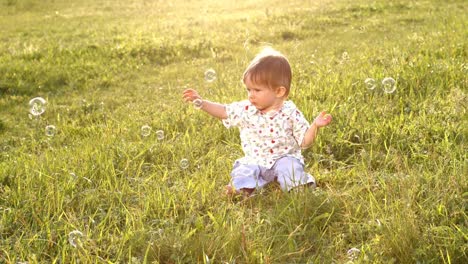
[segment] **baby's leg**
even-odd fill
[[[300,186],[305,186],[310,185],[315,187],[315,179],[309,174],[304,171],[304,167],[302,163],[298,159],[291,157],[284,157],[278,160],[277,160],[273,167],[278,175],[277,179],[281,187],[285,191],[289,191],[293,188]]]
[[[262,187],[268,183],[259,177],[261,170],[258,165],[243,164],[236,162],[233,169],[231,173],[232,181],[233,186],[226,187],[226,193],[235,193],[241,191],[250,194],[258,187]]]

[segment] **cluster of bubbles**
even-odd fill
[[[148,137],[151,133],[152,128],[148,125],[143,125],[141,128],[141,135],[144,137]],[[185,170],[186,169],[189,167],[189,163],[188,159],[183,158],[180,162],[179,165],[181,168]],[[158,140],[160,141],[164,139],[165,135],[163,130],[157,130],[155,133]]]
[[[143,125],[141,128],[141,132],[140,132],[142,137],[146,137],[150,136],[152,129],[149,125]],[[157,138],[159,141],[163,140],[165,136],[164,135],[164,131],[162,130],[157,130],[155,133]]]
[[[393,93],[396,89],[396,80],[391,77],[387,77],[383,79],[381,83],[383,91],[388,94]],[[376,80],[372,78],[366,78],[364,82],[368,90],[374,90],[376,87],[377,89],[378,84]]]
[[[40,97],[35,97],[29,101],[29,109],[30,117],[32,116],[36,117],[36,118],[40,116],[45,112],[46,108],[47,101],[44,98]],[[56,127],[53,125],[47,125],[45,128],[45,135],[48,137],[54,137],[57,131]]]
[[[204,78],[206,82],[210,83],[214,82],[217,78],[217,74],[215,70],[211,68],[209,69],[207,69],[204,73]],[[201,99],[196,99],[192,102],[194,107],[194,108],[198,110],[202,108],[203,102],[203,100]]]
[[[210,68],[211,69],[206,70],[204,74],[204,78],[206,82],[211,83],[215,81],[217,77],[216,71],[214,69]],[[182,159],[181,159],[179,164],[180,168],[184,170],[189,168],[189,166],[190,164],[188,159],[184,158]],[[203,105],[203,100],[201,99],[196,99],[192,102],[195,109],[201,109]]]
[[[46,109],[47,102],[44,98],[40,97],[35,97],[29,101],[29,113],[33,116],[38,117],[44,113]],[[75,247],[79,244],[76,243],[84,236],[81,232],[76,230],[69,233],[69,241],[71,245]],[[205,81],[211,83],[215,81],[217,77],[216,71],[211,68],[205,71],[204,76]],[[45,128],[45,132],[46,136],[51,137],[55,136],[57,130],[54,125],[47,125]],[[142,137],[147,137],[151,135],[152,129],[149,125],[143,125],[141,128],[140,133]],[[184,158],[180,161],[179,166],[184,170],[189,167],[189,161]],[[203,104],[203,100],[197,99],[193,101],[193,106],[197,109],[201,109]],[[165,136],[163,130],[157,130],[155,133],[157,138],[159,141],[163,140]],[[70,173],[70,176],[76,180],[76,176],[74,173]]]
[[[211,83],[215,81],[217,77],[216,71],[214,69],[210,68],[211,69],[206,70],[204,74],[204,78],[206,82]],[[188,159],[184,158],[180,160],[179,164],[180,168],[184,170],[189,168],[190,163]],[[203,100],[201,99],[196,99],[191,103],[193,103],[193,107],[196,109],[201,109],[203,105]],[[163,131],[159,131],[163,134],[161,134],[161,138],[164,138]],[[158,140],[160,138],[159,134],[158,136]]]

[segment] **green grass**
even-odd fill
[[[316,1],[163,1],[64,1],[0,0],[0,262],[5,263],[240,263],[342,263],[349,261],[347,251],[352,248],[360,249],[354,263],[467,263],[467,127],[467,3],[461,0],[443,1],[326,0]],[[222,193],[234,161],[242,155],[237,131],[225,129],[220,122],[184,103],[180,98],[184,87],[194,87],[207,99],[224,103],[245,98],[245,92],[239,80],[249,61],[264,45],[271,45],[287,55],[293,67],[293,88],[291,98],[310,121],[322,110],[329,110],[334,117],[333,124],[322,130],[314,146],[304,152],[308,171],[318,179],[318,189],[283,194],[276,186],[270,186],[249,200],[230,199]],[[381,89],[367,90],[363,82],[369,76],[380,82],[386,76],[397,80],[397,91],[386,95]],[[37,119],[28,117],[28,101],[39,95],[48,101],[46,112]],[[76,229],[84,234],[77,248],[69,244],[68,234]],[[202,75],[208,67],[217,70],[217,81],[206,84]],[[149,137],[140,137],[140,127],[147,124],[154,130]],[[57,128],[55,137],[47,137],[44,130],[49,123]],[[184,157],[191,163],[187,170],[180,169],[179,163]],[[165,138],[159,142],[155,130],[164,130]]]

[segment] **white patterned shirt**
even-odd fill
[[[226,128],[237,127],[240,129],[240,137],[242,146],[245,156],[237,160],[242,164],[256,164],[267,168],[271,168],[277,160],[285,156],[290,156],[299,159],[303,165],[304,161],[300,146],[306,132],[309,127],[309,123],[295,105],[292,101],[285,101],[281,109],[273,113],[263,113],[259,110],[247,100],[246,100],[225,105],[227,118],[222,120]]]

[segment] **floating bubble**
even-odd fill
[[[189,162],[188,160],[184,158],[184,160],[183,158],[180,162],[180,167],[183,169],[187,169],[189,166]]]
[[[71,232],[70,232],[68,236],[68,240],[71,246],[75,247],[81,247],[82,245],[83,234],[81,231],[75,230]]]
[[[376,87],[377,86],[376,83],[375,79],[371,78],[366,78],[364,82],[367,88],[367,89],[372,90],[374,90]]]
[[[359,257],[360,253],[360,250],[356,248],[352,248],[347,251],[348,258],[351,260],[355,260]]]
[[[56,127],[53,125],[48,125],[47,127],[46,125],[45,132],[46,136],[51,137],[53,137],[56,133]]]
[[[194,108],[197,109],[201,109],[203,104],[203,100],[201,99],[195,99],[193,102]]]
[[[412,110],[411,105],[407,104],[406,104],[404,108],[404,112],[407,114],[411,113]]]
[[[393,93],[396,89],[396,82],[393,78],[389,77],[387,77],[382,80],[382,89],[383,89],[385,93]]]
[[[29,112],[34,116],[39,116],[45,112],[46,106],[46,101],[44,98],[40,97],[38,97],[31,99],[29,102]]]
[[[147,125],[143,125],[141,128],[141,136],[146,137],[150,135],[151,133],[151,127]]]
[[[209,82],[210,83],[216,80],[217,76],[216,77],[216,73],[214,69],[209,69],[205,71],[204,75],[205,81]]]
[[[158,140],[160,140],[160,141],[164,139],[164,131],[162,130],[158,130],[157,132],[156,130],[156,135]]]
[[[341,57],[343,61],[349,60],[349,56],[348,52],[344,51],[346,52],[343,52]]]

